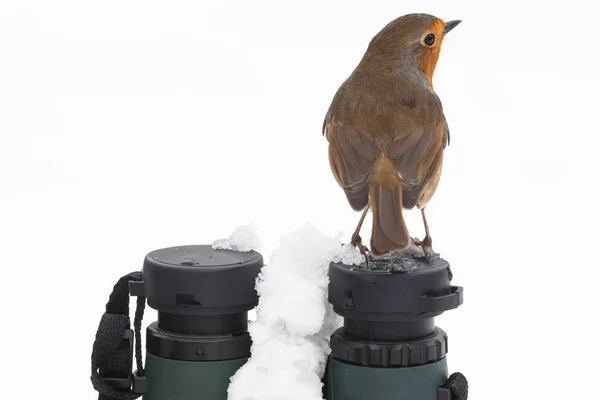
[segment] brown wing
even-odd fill
[[[377,145],[372,139],[360,134],[353,128],[349,126],[336,126],[328,123],[325,127],[325,133],[329,143],[329,158],[331,169],[336,180],[343,189],[352,208],[357,211],[364,209],[367,205],[369,200],[368,187],[368,177],[377,155]]]
[[[438,183],[443,159],[443,152],[448,142],[448,128],[439,101],[428,105],[430,109],[425,109],[426,117],[422,119],[428,122],[410,130],[408,134],[397,136],[389,146],[388,155],[394,162],[395,167],[402,179],[403,185],[403,207],[409,209],[417,205],[426,204],[434,193]]]
[[[402,85],[395,85],[396,81],[382,81],[384,86],[364,86],[362,80],[353,80],[351,76],[336,93],[324,122],[324,130],[329,142],[329,156],[331,168],[338,183],[344,190],[351,206],[356,210],[362,210],[368,203],[368,176],[380,151],[393,160],[395,169],[401,176],[403,183],[403,207],[410,208],[423,203],[424,196],[431,196],[437,184],[443,149],[448,141],[447,126],[439,98],[431,91],[416,90]]]

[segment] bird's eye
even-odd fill
[[[431,33],[425,37],[423,41],[426,45],[431,46],[434,44],[435,40],[435,35]]]

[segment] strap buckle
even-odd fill
[[[455,372],[447,379],[446,383],[437,389],[437,396],[436,400],[468,400],[468,382],[465,376],[461,373]]]
[[[437,389],[437,395],[436,400],[452,400],[452,393],[450,389],[441,387]]]
[[[139,376],[138,374],[138,370],[136,370],[133,374],[133,384],[132,389],[134,393],[139,394],[145,394],[147,386],[146,385],[146,377],[144,376]]]
[[[117,390],[129,390],[132,386],[132,378],[131,373],[133,366],[134,344],[134,333],[132,329],[126,329],[124,333],[123,338],[114,356],[127,357],[126,367],[125,371],[114,371],[110,369],[110,365],[107,365],[100,367],[98,372],[101,380],[109,386]],[[126,374],[125,376],[118,374],[120,373]]]

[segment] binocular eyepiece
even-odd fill
[[[145,400],[226,399],[229,380],[250,356],[251,339],[247,330],[248,312],[258,304],[258,297],[254,288],[256,279],[263,265],[263,257],[257,252],[237,252],[229,250],[215,250],[210,246],[183,246],[154,251],[146,256],[143,267],[143,281],[130,285],[133,294],[139,286],[150,307],[158,311],[158,321],[149,325],[146,332],[146,387]]]
[[[248,330],[248,312],[259,304],[255,284],[263,264],[263,257],[256,251],[242,252],[214,249],[209,245],[173,247],[154,251],[145,256],[142,273],[132,273],[121,279],[114,289],[99,328],[92,356],[92,381],[103,399],[133,399],[143,394],[145,400],[226,400],[230,379],[250,358],[251,340]],[[466,379],[459,373],[448,376],[446,360],[448,335],[434,324],[435,317],[462,304],[462,288],[451,285],[452,275],[448,263],[442,259],[419,261],[400,257],[386,260],[383,267],[375,262],[360,266],[330,263],[328,299],[336,313],[344,318],[344,325],[332,334],[330,344],[331,350],[324,379],[324,395],[327,400],[467,400]],[[129,327],[128,294],[139,297],[136,323],[138,371],[141,366],[140,328],[144,302],[158,312],[158,320],[150,324],[146,331],[146,364],[141,375],[137,372],[131,375],[133,351],[133,332]],[[123,335],[123,342],[106,345],[119,335]],[[123,297],[123,282],[128,293]]]
[[[331,336],[331,353],[328,364],[325,386],[328,400],[370,399],[387,400],[420,399],[424,400],[451,399],[452,388],[444,387],[448,380],[446,357],[448,337],[443,330],[435,326],[434,319],[445,311],[458,307],[463,301],[463,288],[451,285],[452,274],[448,262],[439,258],[430,261],[416,262],[411,259],[411,268],[407,271],[402,258],[385,261],[390,265],[371,268],[360,268],[332,262],[329,269],[329,300],[336,313],[344,317],[344,325]],[[462,375],[455,375],[450,383],[460,380],[459,384],[467,384]]]

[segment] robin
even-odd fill
[[[412,240],[427,256],[432,250],[432,241],[425,213],[425,208],[435,192],[440,178],[444,149],[449,145],[450,136],[440,100],[433,89],[432,80],[444,37],[462,21],[445,21],[429,14],[409,14],[396,19],[383,28],[371,41],[360,63],[335,94],[323,124],[323,132],[329,143],[329,161],[334,177],[344,191],[350,205],[354,210],[363,212],[350,242],[364,252],[369,251],[374,257],[406,249],[411,241],[403,216],[403,209],[420,208],[426,235],[422,241]],[[359,233],[368,209],[372,209],[373,221],[370,249],[363,245]]]

